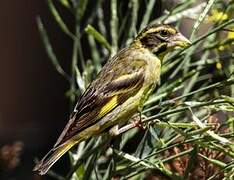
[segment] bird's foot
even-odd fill
[[[144,130],[147,128],[146,125],[145,126],[143,122],[142,124],[142,120],[146,118],[146,116],[141,114],[140,112],[139,115],[134,117],[133,118],[133,122],[132,122],[134,127],[138,127],[139,129]]]

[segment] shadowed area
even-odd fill
[[[65,67],[68,62],[69,43],[62,32],[57,28],[52,18],[44,1],[36,1],[25,0],[12,3],[5,1],[1,2],[0,11],[0,19],[1,23],[0,34],[0,87],[0,145],[13,144],[17,141],[23,144],[21,162],[24,166],[17,167],[12,171],[4,170],[2,179],[17,177],[21,179],[32,177],[33,158],[37,156],[42,156],[53,144],[56,138],[67,120],[69,109],[68,99],[64,96],[67,85],[63,78],[57,74],[47,57],[37,30],[36,17],[39,13],[44,21],[52,37],[55,50],[60,57],[66,57],[60,61]]]

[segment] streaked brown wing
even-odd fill
[[[57,141],[55,147],[61,144],[69,139],[84,129],[94,124],[101,118],[111,111],[117,106],[123,103],[130,97],[137,93],[144,81],[145,61],[137,60],[132,59],[128,58],[123,62],[121,61],[124,59],[120,59],[122,54],[120,54],[117,59],[116,56],[105,65],[95,81],[93,81],[81,97],[80,97],[72,115],[71,114],[71,118]]]

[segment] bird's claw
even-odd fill
[[[144,130],[148,127],[143,123],[142,124],[142,120],[146,118],[146,116],[145,115],[141,115],[141,114],[133,118],[133,122],[132,122],[134,127],[137,127],[142,130]]]

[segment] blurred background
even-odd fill
[[[39,1],[23,0],[21,1],[2,1],[0,8],[0,22],[1,20],[0,37],[1,40],[0,45],[0,146],[5,153],[5,157],[8,162],[10,167],[4,165],[6,169],[0,171],[0,179],[32,179],[32,169],[35,157],[42,157],[53,144],[64,126],[69,115],[69,100],[64,95],[68,86],[62,77],[57,74],[47,56],[39,35],[36,23],[36,16],[39,15],[44,19],[49,33],[52,37],[55,50],[60,56],[65,58],[60,60],[64,67],[68,65],[69,52],[71,48],[59,28],[55,28],[55,23],[52,18],[45,1]],[[17,160],[17,155],[19,155],[20,161]],[[12,158],[15,153],[15,159]],[[10,158],[7,159],[8,153]]]

